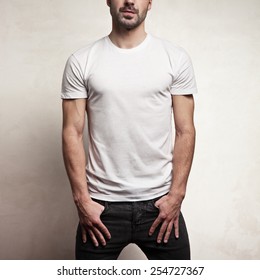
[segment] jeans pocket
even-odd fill
[[[155,205],[157,201],[163,197],[164,196],[166,195],[161,195],[163,196],[160,196],[151,200],[152,203],[154,208],[155,208],[158,210],[160,209]]]
[[[98,203],[103,206],[104,206],[104,209],[102,213],[100,214],[103,215],[107,212],[109,207],[108,206],[108,202],[106,201],[101,200],[93,198],[92,199],[92,200]]]
[[[154,212],[159,212],[159,208],[155,206],[156,199],[152,200],[150,200],[147,204],[147,208],[145,208],[149,211]]]

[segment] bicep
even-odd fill
[[[174,119],[175,127],[176,131],[182,132],[189,131],[194,128],[194,123],[193,119],[194,111],[194,101],[193,96],[194,95],[191,94],[187,95],[176,95],[172,96],[172,102]]]
[[[87,99],[83,98],[79,98],[81,99],[63,99],[62,103],[63,119],[63,132],[66,131],[73,133],[82,134],[84,129],[85,121],[86,105]]]

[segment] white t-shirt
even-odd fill
[[[89,190],[91,197],[108,201],[138,201],[151,199],[165,194],[169,191],[172,179],[172,153],[173,149],[172,132],[172,95],[194,94],[197,90],[191,60],[183,49],[171,43],[148,34],[143,42],[136,47],[129,49],[123,49],[116,47],[107,36],[77,51],[69,57],[64,71],[61,98],[66,99],[87,98],[87,114],[89,143],[86,173]]]

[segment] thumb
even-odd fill
[[[174,228],[175,236],[178,240],[179,236],[179,219],[177,218],[174,222]]]
[[[84,243],[88,242],[87,241],[87,237],[85,228],[81,225],[82,237],[83,244]]]

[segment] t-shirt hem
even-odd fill
[[[111,195],[95,194],[90,194],[90,196],[91,198],[103,201],[112,202],[133,202],[144,201],[148,201],[162,196],[167,194],[169,191],[169,189],[168,189],[161,192],[155,194],[151,196],[148,196],[136,198],[127,198],[123,199],[119,196],[112,198],[111,199]]]
[[[172,91],[174,90],[170,91],[171,95],[193,95],[199,93],[195,90],[183,91]]]
[[[72,94],[65,93],[61,93],[61,99],[86,99],[87,97],[86,95]]]

